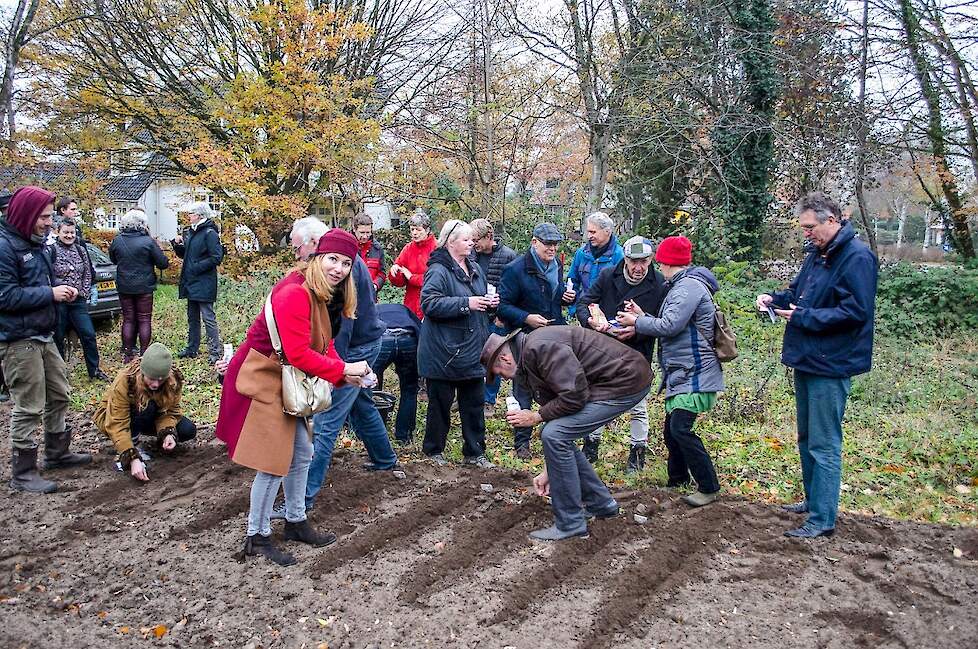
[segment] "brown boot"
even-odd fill
[[[67,428],[62,433],[45,433],[45,450],[41,468],[45,470],[73,467],[88,464],[92,461],[92,456],[87,453],[75,453],[68,451],[71,439],[71,428]]]
[[[36,464],[37,460],[37,445],[32,448],[24,449],[13,448],[11,461],[13,477],[10,481],[10,487],[16,490],[37,493],[54,493],[57,489],[57,484],[41,477],[38,472]]]
[[[318,547],[330,545],[336,542],[337,538],[333,533],[329,532],[321,533],[317,531],[311,526],[307,520],[293,523],[286,521],[284,532],[284,539],[302,542]]]

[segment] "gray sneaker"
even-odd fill
[[[483,455],[475,457],[464,457],[464,464],[484,469],[492,469],[496,466]]]
[[[442,454],[438,453],[433,455],[428,456],[428,459],[432,461],[439,466],[446,466],[450,464],[448,460],[446,460]]]
[[[286,506],[284,500],[278,500],[273,506],[270,516],[270,520],[286,520]]]

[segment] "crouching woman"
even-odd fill
[[[336,541],[335,534],[315,531],[306,520],[305,501],[306,484],[313,448],[306,420],[283,413],[281,367],[275,352],[263,309],[249,329],[246,339],[229,364],[224,379],[216,436],[227,444],[232,462],[258,470],[252,487],[245,545],[240,556],[261,555],[280,565],[293,565],[297,559],[272,544],[270,518],[275,497],[284,480],[286,512],[285,539],[322,547]],[[356,311],[356,291],[350,278],[352,263],[357,254],[357,241],[350,233],[335,229],[323,235],[312,258],[277,283],[271,290],[271,308],[284,357],[287,362],[305,373],[323,378],[335,385],[343,382],[358,385],[370,370],[365,362],[346,364],[336,353],[332,340],[333,332],[338,332],[342,317],[353,318]]]
[[[94,423],[101,432],[109,437],[120,457],[120,463],[135,479],[148,481],[145,461],[136,445],[138,438],[156,440],[159,450],[165,453],[173,452],[178,443],[191,440],[196,436],[197,426],[182,414],[180,403],[183,377],[179,370],[173,366],[172,354],[163,344],[153,343],[146,350],[143,356],[124,367],[116,376],[94,415]]]

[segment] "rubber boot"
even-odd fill
[[[309,523],[307,519],[299,522],[290,522],[286,521],[284,532],[284,537],[286,540],[297,541],[319,547],[330,545],[336,542],[337,538],[332,532],[319,533]]]
[[[597,462],[598,458],[600,439],[593,439],[590,437],[585,437],[582,450],[588,460],[592,465]]]
[[[71,439],[71,429],[67,428],[62,433],[45,433],[45,450],[41,468],[46,470],[73,467],[88,464],[92,461],[92,456],[87,453],[75,453],[68,451]]]
[[[13,477],[10,481],[10,487],[16,490],[37,493],[54,493],[57,489],[57,484],[41,477],[38,472],[36,464],[37,460],[37,447],[25,449],[13,448],[11,459]]]
[[[630,449],[626,470],[626,474],[633,474],[643,471],[645,466],[645,456],[647,448],[642,445],[632,445]]]
[[[266,537],[258,534],[246,537],[242,554],[245,556],[255,556],[262,555],[278,565],[285,566],[294,565],[297,561],[294,556],[286,552],[279,550],[272,542],[270,537]]]

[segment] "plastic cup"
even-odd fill
[[[506,408],[507,412],[513,412],[522,409],[518,401],[515,397],[510,396],[506,398]]]

